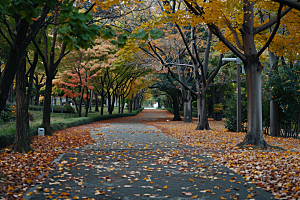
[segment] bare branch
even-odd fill
[[[283,17],[292,9],[291,7],[287,7],[284,11],[281,12],[280,16],[276,16],[278,17],[276,18],[275,18],[267,23],[259,27],[254,28],[253,33],[254,31],[254,35],[263,31],[269,28],[277,22],[278,18],[279,17],[281,19]]]
[[[244,48],[241,44],[239,39],[238,38],[236,30],[233,28],[229,22],[229,21],[223,13],[222,14],[223,18],[224,18],[227,25],[233,34],[236,44],[239,49],[243,51],[244,49]]]
[[[277,2],[283,4],[296,9],[300,11],[300,4],[299,2],[298,4],[299,0],[294,1],[290,0],[272,0]]]
[[[270,44],[274,37],[279,27],[280,23],[281,16],[281,12],[283,5],[284,4],[280,4],[278,11],[277,18],[277,22],[275,28],[274,28],[272,33],[268,40],[259,52],[255,55],[254,60],[259,58],[259,57],[263,52]]]

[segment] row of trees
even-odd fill
[[[216,2],[176,1],[153,1],[137,2],[129,0],[120,2],[116,1],[52,1],[35,0],[29,1],[22,0],[10,2],[1,1],[1,23],[3,27],[0,32],[2,41],[6,41],[10,48],[9,52],[2,54],[5,67],[1,73],[0,84],[0,111],[4,107],[8,94],[9,89],[16,73],[17,112],[18,124],[16,142],[13,148],[19,151],[27,151],[29,146],[28,127],[28,95],[26,96],[26,82],[34,80],[34,73],[40,57],[45,73],[44,77],[46,84],[44,103],[43,126],[50,132],[50,104],[53,81],[58,74],[57,86],[73,98],[79,111],[84,97],[89,98],[88,92],[93,89],[100,95],[108,97],[110,112],[115,98],[109,98],[118,95],[122,98],[130,94],[129,89],[139,76],[145,75],[149,70],[144,67],[136,67],[149,65],[163,73],[164,78],[168,80],[170,88],[169,93],[176,97],[180,93],[184,103],[185,122],[191,122],[191,109],[192,95],[196,95],[198,115],[198,129],[209,129],[206,106],[206,89],[216,81],[216,77],[220,77],[220,84],[233,80],[225,81],[226,77],[219,74],[225,63],[222,62],[223,55],[233,54],[241,59],[244,63],[246,75],[248,106],[248,130],[244,140],[239,146],[251,145],[268,146],[262,137],[261,74],[264,68],[262,62],[267,55],[263,54],[268,47],[270,52],[275,58],[282,57],[292,62],[299,56],[297,39],[299,23],[299,11],[272,1],[259,1],[255,2],[248,0],[239,1],[233,0]],[[117,54],[113,48],[107,47],[104,41],[94,41],[99,36],[104,39],[111,39],[111,43],[123,49]],[[26,62],[30,63],[30,69],[26,70]],[[63,70],[59,70],[60,63],[64,63]],[[27,87],[27,95],[32,88]],[[209,71],[209,62],[213,70]],[[152,87],[159,87],[165,82]],[[152,40],[163,36],[160,40]],[[211,46],[216,50],[211,52]]]
[[[127,51],[127,57],[116,56],[118,49],[110,44],[95,40],[102,34],[102,38],[117,37],[112,43],[119,46],[124,47],[128,37],[121,32],[118,33],[104,26],[111,19],[122,15],[117,7],[99,2],[73,1],[46,1],[40,0],[22,1],[1,1],[2,9],[0,18],[2,27],[0,32],[2,44],[6,42],[11,48],[2,49],[3,54],[1,59],[4,64],[4,68],[1,72],[0,85],[0,111],[4,106],[16,74],[15,88],[16,96],[16,137],[12,149],[21,152],[26,152],[30,150],[30,144],[28,114],[28,105],[32,92],[34,79],[37,92],[36,100],[40,98],[38,92],[44,81],[45,87],[43,109],[43,125],[47,134],[51,134],[50,121],[51,97],[53,90],[53,82],[60,89],[72,98],[76,103],[79,116],[82,100],[88,102],[89,92],[93,89],[110,100],[108,110],[112,113],[115,95],[119,95],[124,100],[125,96],[137,93],[136,97],[140,97],[138,90],[144,85],[139,83],[138,78],[147,74],[151,71],[143,67],[138,68],[144,61],[140,58],[133,56],[133,52]],[[132,62],[137,58],[140,62]],[[115,58],[108,58],[111,54]],[[156,36],[154,31],[152,37]],[[102,79],[102,83],[98,80]]]

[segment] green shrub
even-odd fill
[[[237,100],[236,95],[232,95],[231,98],[227,99],[225,99],[225,102],[223,112],[225,116],[225,128],[229,131],[236,132],[237,130]],[[241,104],[241,114],[242,126],[241,131],[246,131],[246,127],[244,127],[244,125],[247,121],[247,98],[245,93],[242,93],[241,98],[242,99]]]
[[[10,104],[8,104],[6,103],[3,109],[0,113],[0,115],[1,123],[6,122],[7,122],[14,119],[15,117],[15,112],[14,108],[16,108]]]
[[[68,113],[75,113],[75,109],[70,105],[64,105],[63,108],[64,108],[63,112]]]
[[[69,105],[66,105],[62,106],[52,106],[54,114],[55,113],[75,113],[75,109],[71,106]],[[43,110],[43,106],[37,106],[29,105],[29,110],[35,110],[39,111]]]

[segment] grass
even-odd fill
[[[78,120],[78,114],[76,113],[51,113],[51,125],[56,126],[54,125],[69,122],[74,122]],[[16,123],[15,121],[11,121],[0,125],[0,136],[3,135],[10,135],[15,134],[16,128]],[[29,122],[30,129],[40,126],[42,124],[43,112],[34,110],[29,110],[29,111],[33,116],[34,120]],[[99,112],[95,112],[94,106],[91,112],[88,113],[88,117],[96,117],[101,116]],[[108,110],[107,112],[107,107],[104,107],[104,110],[103,115],[109,115]],[[115,107],[113,114],[119,113],[118,112],[118,107]],[[85,110],[82,110],[82,115],[80,116],[84,117],[85,113]],[[124,113],[129,113],[127,109],[124,109]]]

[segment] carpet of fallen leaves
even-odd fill
[[[73,148],[93,143],[93,140],[91,139],[89,130],[95,126],[95,122],[91,124],[75,127],[54,132],[52,136],[35,136],[31,138],[31,145],[32,151],[25,154],[10,151],[10,148],[2,149],[2,153],[0,159],[0,198],[5,197],[9,199],[18,199],[22,197],[23,193],[27,191],[29,188],[37,183],[43,182],[43,179],[47,177],[47,174],[56,169],[56,165],[54,161],[60,154],[73,151]],[[42,174],[46,174],[44,177],[38,177]]]
[[[271,191],[276,198],[287,199],[298,199],[300,195],[300,170],[299,163],[300,159],[299,148],[299,140],[288,138],[277,138],[264,136],[265,140],[272,145],[283,147],[287,151],[271,149],[262,150],[252,149],[239,149],[235,145],[243,140],[245,133],[228,132],[224,127],[224,122],[220,122],[209,120],[211,130],[206,130],[200,131],[195,129],[197,125],[197,118],[193,123],[175,122],[171,121],[173,116],[166,111],[159,111],[164,116],[163,118],[147,120],[143,118],[144,111],[136,117],[129,117],[125,120],[132,122],[140,122],[156,127],[166,134],[179,139],[182,143],[197,147],[211,152],[211,156],[218,162],[243,176],[246,180],[267,191]],[[99,126],[102,122],[88,124],[55,132],[53,136],[40,137],[36,136],[31,138],[33,151],[25,154],[13,152],[8,149],[2,149],[2,153],[0,159],[0,197],[5,197],[8,199],[20,199],[25,191],[37,183],[43,182],[49,173],[56,168],[56,163],[52,161],[63,153],[72,152],[74,147],[80,147],[95,142],[91,139],[89,130],[95,127],[99,128]],[[123,122],[125,119],[115,119],[111,120],[106,120],[105,123],[112,123]],[[47,174],[41,178],[40,174]],[[146,111],[149,112],[158,112],[156,111]]]
[[[282,147],[286,150],[267,149],[265,150],[259,150],[249,147],[249,149],[241,149],[236,147],[235,145],[244,140],[245,133],[228,132],[224,127],[224,122],[220,121],[215,121],[209,120],[211,130],[194,130],[197,126],[197,120],[195,117],[192,123],[165,121],[150,123],[151,125],[156,127],[166,134],[179,139],[182,143],[212,151],[211,156],[218,162],[223,164],[227,167],[244,177],[248,181],[267,191],[271,191],[276,198],[285,199],[300,199],[300,152],[300,140],[291,138],[280,138],[264,135],[264,138],[270,145]],[[173,117],[170,114],[170,119]]]

